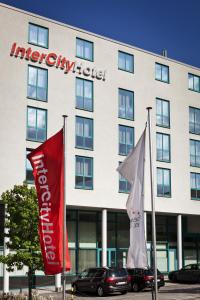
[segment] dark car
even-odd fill
[[[81,292],[90,292],[97,293],[98,296],[103,296],[110,293],[119,292],[122,294],[126,294],[129,289],[129,277],[126,269],[124,268],[107,268],[101,267],[103,268],[91,268],[84,270],[72,284],[73,289],[74,293]]]
[[[131,290],[135,292],[138,292],[146,288],[152,288],[154,285],[154,271],[151,269],[133,268],[135,269],[127,269],[129,276],[130,276]],[[157,282],[158,288],[159,288],[165,285],[164,279],[164,275],[158,270],[157,271]]]
[[[173,271],[168,274],[168,277],[170,281],[175,282],[200,283],[200,264],[191,264],[187,265],[179,270]]]

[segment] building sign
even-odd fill
[[[65,57],[64,57],[53,52],[48,53],[48,54],[33,50],[32,49],[31,47],[26,48],[24,47],[18,46],[16,42],[15,41],[12,45],[10,52],[10,56],[18,57],[34,63],[42,64],[43,63],[50,67],[55,67],[64,71],[65,75],[66,74],[70,72],[76,73],[80,75],[82,74],[87,77],[104,81],[106,80],[106,71],[104,70],[93,67],[86,66],[82,63],[74,61],[71,61]]]

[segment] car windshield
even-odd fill
[[[148,270],[144,270],[144,274],[147,275],[154,275],[154,270],[152,269],[146,269]],[[157,275],[160,275],[161,274],[159,270],[157,268]]]
[[[108,272],[108,276],[113,277],[119,277],[126,276],[127,275],[127,271],[124,269],[109,269]]]

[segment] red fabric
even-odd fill
[[[63,185],[64,157],[63,134],[63,129],[56,134],[43,143],[43,144],[33,151],[27,156],[30,161],[33,168],[33,173],[37,192],[39,208],[39,230],[40,242],[44,265],[44,271],[46,275],[54,275],[62,272],[63,268],[63,216],[64,196]],[[70,262],[67,236],[66,239],[66,270],[70,270]]]

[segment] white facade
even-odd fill
[[[1,128],[0,133],[1,147],[0,164],[1,168],[0,179],[0,193],[12,188],[14,184],[21,184],[26,178],[26,149],[35,149],[40,143],[26,139],[27,117],[27,107],[35,107],[47,110],[47,137],[51,136],[61,128],[63,123],[62,114],[68,115],[67,124],[67,172],[66,176],[67,204],[70,209],[87,209],[101,211],[106,209],[109,211],[124,212],[128,193],[119,193],[119,176],[116,169],[120,161],[124,161],[124,156],[118,155],[119,139],[118,125],[134,127],[135,139],[135,145],[143,130],[147,117],[146,107],[152,106],[152,130],[155,204],[156,213],[176,216],[180,215],[189,216],[188,227],[190,233],[200,233],[200,200],[191,200],[190,181],[190,172],[200,173],[199,167],[190,167],[190,139],[200,141],[200,135],[189,133],[189,107],[200,108],[200,93],[188,90],[188,73],[200,76],[199,69],[150,52],[103,37],[48,19],[1,4],[0,9],[0,21],[1,33],[0,54],[1,68],[0,83],[1,97],[0,106],[1,116],[0,120]],[[54,66],[50,67],[45,62],[45,58],[41,63],[18,57],[10,56],[13,43],[27,50],[30,46],[33,51],[46,54],[53,53],[67,58],[71,62],[82,63],[82,70],[87,67],[100,69],[106,78],[99,79],[72,71],[66,72]],[[48,69],[48,97],[47,102],[35,100],[27,97],[28,65]],[[93,190],[75,189],[75,159],[77,155],[93,158]],[[93,119],[93,138],[94,146],[92,151],[75,147],[75,116],[85,117]],[[76,108],[76,77],[93,80],[93,111],[80,110]],[[118,88],[134,91],[134,121],[118,118]],[[29,22],[49,29],[49,44],[47,49],[28,43]],[[156,132],[170,134],[170,162],[156,161]],[[157,197],[157,168],[171,169],[171,197]],[[170,128],[156,127],[156,98],[168,100],[170,104]],[[89,61],[76,57],[76,37],[93,43],[94,55],[94,61]],[[118,50],[134,56],[134,72],[132,73],[118,69]],[[146,212],[151,212],[148,150],[146,160],[145,199],[144,207]],[[169,67],[169,84],[155,79],[155,63]]]

